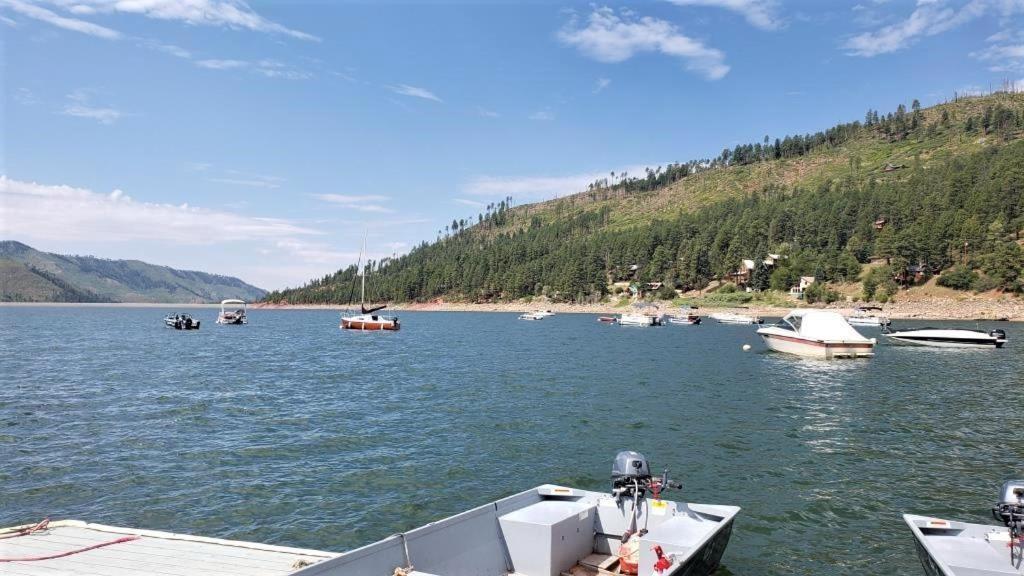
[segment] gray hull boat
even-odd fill
[[[678,486],[668,480],[667,472],[660,478],[651,476],[645,459],[635,452],[624,452],[617,456],[612,494],[546,484],[391,537],[294,572],[295,576],[589,576],[623,574],[670,576],[710,574],[717,568],[728,542],[738,507],[682,503],[659,499],[660,490]]]
[[[1003,486],[1001,501],[993,507],[993,515],[1003,526],[967,523],[914,515],[904,515],[904,519],[914,535],[917,551],[925,573],[930,576],[1024,576],[1024,493],[1024,481],[1010,481]]]

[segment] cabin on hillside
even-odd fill
[[[786,258],[786,256],[779,254],[773,254],[769,253],[762,261],[762,264],[767,267],[773,267],[778,264],[781,260]]]
[[[738,270],[730,274],[730,279],[738,286],[746,286],[750,283],[755,266],[754,260],[748,259],[743,259]]]
[[[923,263],[917,263],[919,264],[909,265],[903,270],[898,272],[894,275],[894,279],[899,283],[905,285],[917,284],[925,281],[930,277],[932,272],[929,266]]]
[[[807,288],[815,282],[816,278],[813,276],[801,276],[798,284],[790,288],[789,295],[795,298],[802,300],[804,297],[804,293]]]

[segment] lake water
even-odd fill
[[[0,307],[0,526],[37,521],[46,516],[342,551],[548,481],[601,491],[608,488],[611,460],[619,449],[638,449],[660,470],[667,465],[685,488],[669,498],[742,507],[720,574],[921,574],[911,538],[899,515],[907,511],[985,523],[1002,480],[1024,475],[1022,393],[1024,382],[1024,326],[999,322],[1011,341],[1003,350],[963,351],[880,345],[871,360],[818,362],[767,352],[751,326],[702,325],[631,328],[598,324],[592,315],[561,315],[538,322],[519,322],[513,313],[405,313],[398,333],[356,333],[339,331],[337,311],[251,311],[249,326],[216,326],[216,310],[191,311],[204,321],[200,332],[179,332],[162,326],[163,309],[71,307]],[[974,323],[927,323],[948,326],[975,327]]]

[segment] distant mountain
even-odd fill
[[[184,271],[134,260],[110,260],[87,256],[68,256],[42,252],[17,241],[0,241],[0,301],[11,302],[119,302],[142,303],[202,303],[217,302],[229,298],[239,298],[249,301],[259,300],[265,295],[265,291],[235,278],[195,271]]]

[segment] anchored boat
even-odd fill
[[[658,325],[658,320],[656,316],[639,313],[626,313],[620,315],[617,320],[617,324],[625,326],[653,326]]]
[[[192,318],[190,314],[184,313],[179,314],[170,314],[164,318],[165,325],[180,330],[198,330],[200,327],[200,321]]]
[[[221,302],[221,307],[220,312],[216,321],[217,324],[236,325],[247,324],[246,308],[246,304],[243,300],[235,299],[226,299]],[[234,309],[228,309],[229,306]]]
[[[517,318],[520,320],[537,321],[542,320],[548,316],[544,314],[537,312],[527,312],[522,314]]]
[[[361,280],[360,299],[360,314],[348,313],[341,316],[340,329],[368,331],[396,331],[400,329],[400,322],[398,316],[388,316],[376,314],[377,311],[384,309],[387,305],[383,304],[367,307],[365,301],[366,270],[361,268],[361,263],[366,247],[366,236],[364,232],[364,241],[357,264],[357,268]],[[349,303],[353,299],[350,294]],[[354,292],[354,280],[352,289]]]
[[[694,311],[695,309],[688,306],[681,306],[678,315],[670,316],[667,317],[668,322],[672,324],[685,325],[699,325],[701,322],[701,317]]]
[[[0,530],[0,556],[12,561],[16,574],[80,576],[179,576],[200,574],[285,576],[596,576],[600,575],[687,576],[709,575],[715,571],[728,544],[738,507],[678,502],[662,499],[663,490],[681,488],[665,473],[653,477],[647,459],[635,452],[620,452],[614,461],[610,494],[554,485],[539,486],[342,554],[241,542],[65,521]]]
[[[927,328],[905,330],[882,333],[887,337],[902,343],[924,346],[962,348],[1001,348],[1007,342],[1005,330],[997,329],[986,332],[979,330]]]
[[[848,323],[854,326],[888,326],[892,323],[889,318],[880,314],[883,308],[872,306],[860,306],[855,309],[854,313],[847,318]]]
[[[758,329],[757,332],[771,350],[820,359],[871,357],[876,340],[866,338],[859,333],[838,313],[824,310],[793,310],[776,324]]]
[[[1024,480],[1012,480],[1004,483],[1000,495],[1000,499],[992,509],[993,516],[1002,526],[975,524],[907,514],[902,517],[914,535],[917,552],[927,576],[1019,576],[1024,574]]]
[[[729,324],[743,324],[747,325],[758,324],[763,324],[763,321],[760,317],[734,313],[714,313],[709,315],[709,318],[716,320],[718,323]]]

